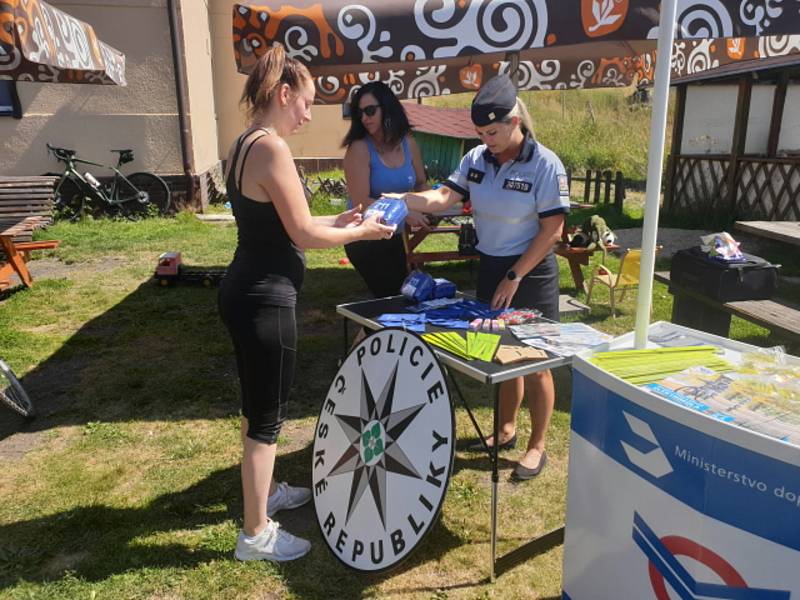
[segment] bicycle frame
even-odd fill
[[[121,180],[126,182],[131,189],[136,189],[119,169],[120,163],[115,167],[79,158],[75,156],[58,160],[66,163],[66,167],[55,189],[57,193],[65,179],[70,178],[79,183],[83,193],[87,193],[107,204],[112,206],[124,203],[131,199],[119,199],[119,192]],[[75,167],[76,164],[81,164],[90,165],[114,171],[114,177],[110,184],[100,187],[96,187],[89,182]]]

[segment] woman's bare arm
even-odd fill
[[[348,148],[345,154],[343,164],[349,197],[353,207],[361,206],[364,211],[375,199],[370,197],[370,172],[369,165],[370,159],[369,150],[365,140],[355,140]]]
[[[381,239],[390,237],[393,232],[392,228],[379,223],[376,217],[363,221],[360,225],[351,227],[335,227],[314,219],[311,214],[287,144],[284,140],[276,136],[265,136],[254,143],[246,168],[245,179],[254,177],[264,193],[274,204],[279,216],[291,239],[298,247],[306,249],[331,247],[365,239]]]

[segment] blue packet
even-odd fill
[[[415,302],[419,302],[427,300],[432,297],[435,287],[434,279],[428,274],[414,269],[407,277],[404,281],[401,287],[401,294],[409,300]]]
[[[400,199],[381,197],[370,205],[363,213],[364,219],[368,218],[374,214],[380,214],[383,223],[390,226],[397,227],[403,224],[408,213],[408,209],[405,202]]]
[[[435,278],[434,280],[435,286],[433,296],[435,299],[444,298],[451,298],[455,296],[457,289],[456,285],[452,282],[443,278]]]
[[[384,313],[375,319],[382,325],[386,327],[393,327],[402,328],[410,331],[421,332],[425,332],[426,314],[389,313]]]

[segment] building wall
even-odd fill
[[[219,155],[224,158],[233,142],[245,126],[245,121],[239,105],[239,100],[246,78],[245,76],[237,73],[233,52],[232,29],[232,13],[234,0],[208,0],[213,60],[214,99],[217,107],[218,125]],[[287,140],[295,157],[342,157],[345,151],[339,147],[350,123],[341,117],[341,106],[313,106],[312,111],[312,121]]]
[[[790,151],[796,156],[800,153],[800,83],[793,82],[788,85],[783,118],[781,133],[778,146],[779,150]]]
[[[767,154],[768,142],[776,86],[772,84],[753,85],[751,96],[747,133],[745,144],[745,154]]]
[[[206,8],[207,0],[181,0],[180,15],[184,46],[184,56],[187,84],[189,122],[190,126],[193,171],[201,175],[219,162],[217,127],[217,118],[213,93],[214,83],[212,67],[211,40],[209,12]]]
[[[737,102],[738,85],[691,85],[687,87],[686,107],[681,152],[685,154],[727,154],[731,151]],[[752,91],[745,148],[745,154],[766,154],[775,88],[773,84],[753,85]],[[784,116],[784,127],[788,126],[792,120],[798,117],[797,111],[790,110],[794,116]],[[790,100],[787,94],[786,108],[790,107]]]
[[[24,114],[23,119],[0,118],[0,175],[27,175],[59,170],[60,165],[46,154],[46,142],[79,150],[79,155],[101,162],[113,162],[113,156],[108,149],[133,148],[137,161],[125,167],[130,170],[150,170],[164,175],[182,173],[182,166],[169,29],[165,0],[126,0],[124,4],[107,0],[49,0],[51,4],[92,25],[100,38],[126,54],[128,87],[66,84],[18,83],[18,90]]]

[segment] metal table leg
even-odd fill
[[[497,529],[497,512],[499,475],[498,471],[499,409],[500,384],[494,384],[493,389],[494,412],[493,417],[493,444],[489,451],[492,472],[491,507],[491,537],[490,541],[491,553],[491,560],[490,581],[495,582],[496,549]]]
[[[343,320],[343,352],[341,360],[343,361],[347,355],[349,351],[349,342],[348,337],[349,339],[348,324],[348,318],[344,317]]]
[[[497,539],[497,507],[499,499],[499,454],[496,445],[489,447],[477,421],[468,404],[453,373],[445,367],[446,372],[474,427],[485,448],[491,464],[491,472],[490,553],[490,570],[489,581],[493,583],[497,576],[506,572],[515,566],[529,559],[545,552],[563,543],[564,537],[564,526],[559,527],[537,537],[498,558],[496,545]],[[494,410],[493,427],[494,440],[499,440],[500,384],[493,384],[493,406]]]

